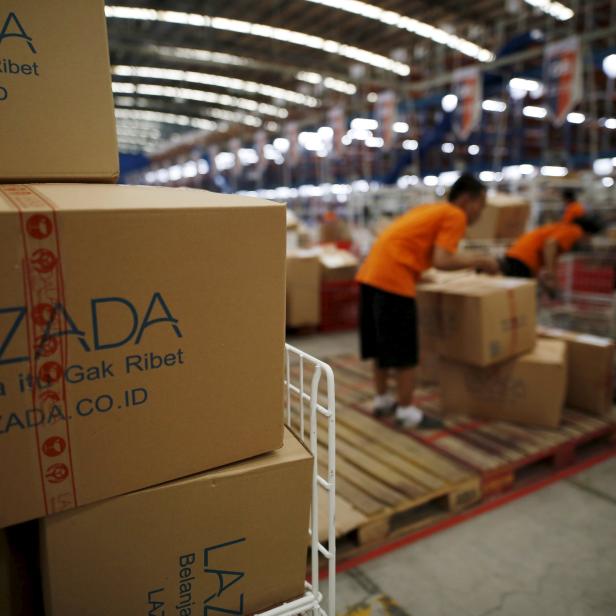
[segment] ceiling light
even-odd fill
[[[147,50],[160,56],[220,64],[225,64],[237,66],[249,66],[253,63],[251,59],[229,54],[198,49],[152,45],[147,45]]]
[[[603,178],[602,179],[602,184],[607,188],[614,186],[614,179],[610,177],[605,177]]]
[[[551,0],[525,0],[526,3],[561,21],[565,21],[571,18],[575,15],[574,11],[568,7],[557,1]]]
[[[616,118],[605,118],[603,122],[603,126],[608,129],[612,130],[616,129]]]
[[[235,166],[235,155],[230,152],[219,152],[215,157],[215,161],[216,167],[219,171],[223,171],[231,169]]]
[[[316,85],[321,84],[326,88],[346,94],[351,95],[355,94],[357,89],[353,84],[336,78],[324,76],[318,73],[305,71],[301,71],[296,74],[296,78],[300,81]]]
[[[567,167],[559,166],[542,166],[540,170],[541,175],[549,177],[563,177],[567,175],[568,171]]]
[[[419,145],[417,140],[412,139],[410,140],[405,140],[402,145],[404,150],[417,150]]]
[[[442,144],[441,148],[442,152],[449,154],[454,152],[455,147],[453,143],[449,142],[446,142]]]
[[[602,158],[600,159],[596,159],[593,163],[593,170],[596,175],[611,175],[613,168],[612,158]]]
[[[603,58],[602,67],[605,74],[608,78],[612,79],[616,79],[616,54],[610,54]]]
[[[460,52],[481,62],[491,62],[494,58],[494,54],[470,41],[439,28],[390,10],[386,10],[378,6],[359,0],[307,0],[312,2],[361,16],[365,18],[377,21],[417,35],[426,38]]]
[[[378,94],[375,92],[370,92],[367,96],[367,100],[368,102],[373,103],[377,102],[378,98]]]
[[[373,52],[313,35],[268,25],[221,17],[212,17],[200,14],[140,8],[136,7],[106,6],[105,13],[108,18],[129,19],[147,21],[155,21],[185,25],[210,28],[276,40],[324,51],[324,52],[337,55],[406,77],[410,72],[410,68],[407,64],[399,62]]]
[[[484,182],[490,182],[495,181],[495,177],[497,175],[492,171],[485,170],[479,173],[479,179]]]
[[[392,127],[394,132],[400,133],[404,133],[408,132],[409,128],[409,127],[408,123],[404,122],[394,122]]]
[[[378,127],[378,123],[375,119],[361,118],[354,118],[350,125],[352,129],[363,130],[376,130]]]
[[[438,185],[438,177],[434,175],[429,175],[424,177],[423,181],[426,186],[428,186],[433,187]]]
[[[482,102],[482,109],[486,111],[493,112],[504,112],[507,108],[506,102],[495,100],[487,99]]]
[[[547,114],[547,110],[543,107],[531,106],[530,105],[523,108],[523,115],[527,117],[535,118],[540,119],[545,118]]]
[[[567,121],[574,124],[582,124],[585,120],[585,116],[583,113],[577,112],[570,112],[567,116]]]
[[[458,97],[454,94],[450,94],[444,95],[441,101],[441,105],[443,110],[448,113],[453,112],[456,108],[458,104]]]
[[[289,140],[283,137],[279,137],[273,140],[273,145],[275,149],[284,154],[289,150],[290,144]]]
[[[468,146],[468,153],[473,156],[478,155],[480,151],[480,149],[479,145],[473,144],[472,144]]]
[[[369,138],[365,140],[365,144],[367,147],[374,148],[380,148],[384,146],[384,141],[382,138],[378,137],[369,137]]]
[[[147,122],[152,122],[176,125],[197,128],[202,130],[215,131],[218,127],[217,123],[210,120],[183,115],[179,115],[161,112],[120,108],[115,110],[116,118],[131,119]]]
[[[539,89],[541,85],[538,81],[530,79],[515,77],[510,80],[509,85],[510,88],[518,90],[524,90],[528,92],[533,92]]]

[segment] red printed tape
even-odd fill
[[[27,312],[28,350],[32,380],[32,408],[46,411],[47,416],[51,410],[58,421],[37,424],[35,428],[36,448],[38,459],[42,492],[46,513],[50,514],[75,507],[77,500],[70,442],[69,415],[64,374],[67,363],[66,337],[53,336],[54,332],[67,331],[63,310],[56,310],[56,306],[65,306],[60,246],[56,212],[54,206],[32,187],[24,185],[0,186],[0,190],[19,213],[23,246],[24,295]]]

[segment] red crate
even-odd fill
[[[583,293],[604,294],[610,295],[614,292],[615,284],[615,278],[614,267],[610,265],[596,263],[580,259],[576,259],[559,263],[558,274],[560,285],[563,290],[571,292]]]
[[[324,282],[321,286],[321,318],[320,331],[337,331],[355,329],[358,323],[359,285],[353,280],[346,281]]]

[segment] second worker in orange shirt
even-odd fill
[[[457,252],[458,244],[464,235],[467,225],[476,222],[485,205],[486,190],[483,184],[470,175],[462,175],[452,187],[447,202],[420,206],[412,209],[394,222],[379,237],[357,275],[360,286],[360,342],[362,358],[373,359],[375,388],[374,414],[381,415],[395,412],[397,420],[406,427],[433,428],[440,423],[425,416],[413,403],[414,383],[414,370],[418,362],[419,349],[417,327],[416,284],[422,272],[433,266],[442,270],[476,269],[495,275],[499,270],[499,264],[494,258],[470,252]],[[388,393],[388,379],[391,372],[395,376],[397,399]]]

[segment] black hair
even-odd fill
[[[572,223],[582,228],[582,229],[586,234],[593,235],[600,233],[605,227],[604,223],[599,217],[595,215],[591,215],[587,214],[579,217],[573,220]]]
[[[450,202],[454,203],[460,196],[468,194],[473,197],[478,197],[487,191],[485,185],[472,175],[463,173],[453,185],[450,190],[448,198]]]
[[[562,195],[563,199],[567,202],[572,202],[576,200],[576,191],[570,188],[567,188],[562,191]]]

